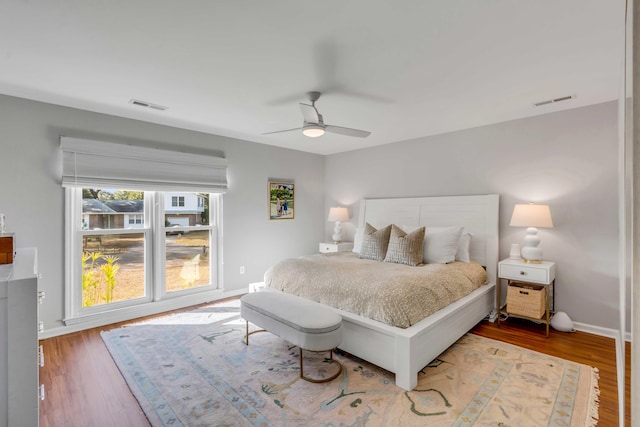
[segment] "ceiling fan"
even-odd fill
[[[307,96],[312,105],[301,103],[299,105],[304,119],[302,127],[271,132],[263,133],[265,135],[288,132],[297,131],[301,130],[304,135],[308,137],[320,137],[326,132],[334,133],[354,137],[366,138],[371,132],[356,129],[324,124],[323,117],[315,107],[315,103],[320,97],[322,93],[314,91],[307,93]]]

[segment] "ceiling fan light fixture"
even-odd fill
[[[325,134],[325,130],[322,126],[315,124],[308,124],[310,125],[305,125],[302,132],[305,136],[313,138],[319,137]]]

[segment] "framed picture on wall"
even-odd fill
[[[294,184],[290,182],[270,182],[268,184],[269,210],[269,216],[270,220],[294,219]]]

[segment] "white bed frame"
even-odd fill
[[[464,225],[465,231],[472,234],[470,250],[471,259],[485,266],[490,283],[406,329],[394,327],[345,311],[332,308],[343,317],[344,338],[339,348],[396,374],[396,385],[406,390],[412,390],[417,384],[419,371],[471,329],[475,325],[494,310],[499,238],[498,233],[499,195],[485,195],[383,199],[366,199],[361,202],[358,227],[362,227],[367,222],[377,228],[388,224],[422,226],[441,226]]]

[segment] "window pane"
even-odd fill
[[[144,233],[133,233],[132,234],[90,235],[83,235],[82,278],[82,306],[87,307],[143,297],[145,293],[144,278]]]
[[[210,230],[199,230],[197,231],[167,231],[166,236],[166,291],[169,292],[183,290],[210,284]]]
[[[182,227],[202,225],[209,225],[209,201],[210,195],[203,193],[167,193],[165,196],[165,227]]]
[[[82,230],[109,229],[142,228],[144,225],[144,193],[139,191],[82,188],[83,197],[82,204]]]

